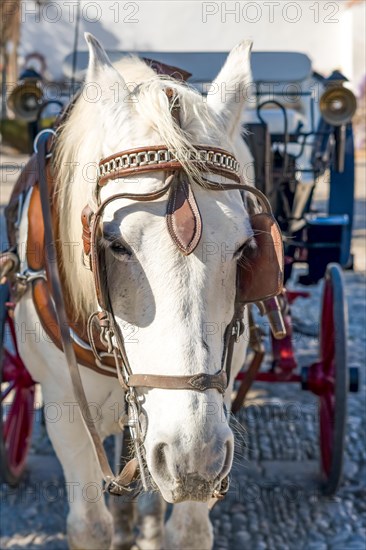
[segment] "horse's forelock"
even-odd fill
[[[104,137],[101,132],[101,125],[97,123],[96,104],[86,101],[82,92],[60,133],[54,158],[55,171],[57,175],[56,189],[60,211],[59,234],[61,242],[61,263],[67,287],[74,307],[76,317],[86,317],[97,308],[92,274],[83,266],[80,258],[82,247],[80,214],[87,202],[92,200],[92,191],[96,185],[96,169],[95,180],[91,177],[93,166],[103,156],[102,149]],[[191,143],[222,145],[224,136],[220,135],[218,122],[201,96],[186,85],[169,78],[155,75],[154,71],[137,57],[127,57],[119,62],[116,67],[127,81],[135,83],[134,91],[137,101],[131,103],[130,107],[141,120],[141,140],[136,144],[131,143],[126,148],[144,144],[144,137],[153,131],[159,137],[160,143],[179,152],[180,158],[189,159],[189,154],[194,148]],[[171,115],[169,102],[164,91],[167,86],[175,87],[179,99],[182,125],[178,127]],[[196,167],[188,161],[184,162],[186,171],[196,179],[200,179],[200,175]],[[103,107],[108,110],[108,104]]]

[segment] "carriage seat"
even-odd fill
[[[270,135],[278,135],[279,138],[275,148],[282,152],[284,151],[284,132],[285,128],[284,115],[280,109],[275,108],[273,109],[261,109],[261,116],[267,127],[267,130]],[[313,135],[307,141],[308,145],[299,158],[298,155],[300,151],[302,139],[301,137],[293,142],[287,143],[287,152],[295,157],[298,157],[298,166],[307,169],[311,169],[312,163],[312,149]],[[293,109],[286,109],[288,129],[289,136],[296,136],[299,131],[308,131],[309,121],[306,115]],[[256,109],[250,109],[245,112],[244,117],[244,125],[261,125],[262,123],[257,114]],[[302,181],[313,184],[313,173],[304,171],[301,177]]]

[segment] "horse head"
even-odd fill
[[[80,213],[87,200],[94,212],[99,208],[98,225],[93,234],[98,274],[115,325],[114,344],[117,348],[116,331],[123,345],[131,373],[135,376],[195,377],[198,373],[211,382],[201,390],[137,384],[134,389],[138,405],[146,465],[154,483],[167,501],[199,500],[206,501],[231,470],[234,444],[221,384],[216,387],[211,378],[224,372],[235,307],[237,264],[252,239],[253,233],[241,192],[237,189],[215,192],[211,187],[229,184],[228,167],[236,164],[229,157],[238,151],[246,86],[250,83],[250,42],[243,42],[233,49],[215,82],[211,93],[204,97],[182,82],[157,75],[141,59],[127,58],[114,67],[102,47],[92,35],[86,35],[90,57],[85,84],[60,137],[58,160],[63,165],[59,182],[61,206],[60,232],[63,242],[81,242]],[[76,261],[71,265],[64,260],[64,269],[71,298],[81,315],[87,316],[99,307],[94,282],[95,275]],[[181,162],[181,169],[173,172],[171,164],[153,170],[125,171],[136,164],[136,158],[128,157],[123,169],[110,176],[117,164],[102,166],[98,182],[107,172],[106,185],[98,185],[95,169],[101,158],[111,158],[119,151],[143,150],[139,158],[142,163],[155,162],[156,158],[148,156],[159,144]],[[202,164],[196,161],[200,154],[218,149],[228,151],[221,159],[223,169],[206,173]],[[133,200],[136,195],[147,195],[155,200]]]

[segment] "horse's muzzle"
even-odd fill
[[[214,491],[228,474],[231,468],[233,456],[233,440],[231,432],[226,440],[219,445],[214,443],[206,444],[200,454],[198,445],[195,449],[193,455],[184,454],[180,445],[174,446],[163,444],[156,445],[151,456],[151,462],[149,466],[150,472],[163,497],[167,502],[176,503],[188,500],[192,501],[207,502],[211,497]]]

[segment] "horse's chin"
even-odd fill
[[[184,480],[172,480],[169,482],[159,482],[158,487],[164,500],[169,503],[175,504],[186,501],[203,502],[207,502],[211,497],[215,487],[214,483],[205,479],[201,476],[197,474],[188,474]]]

